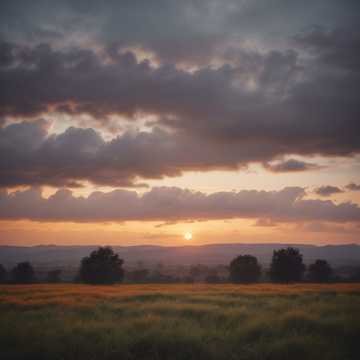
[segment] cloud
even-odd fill
[[[299,5],[277,0],[271,6],[263,1],[242,2],[230,1],[160,1],[150,5],[148,1],[110,1],[100,5],[95,1],[40,1],[35,4],[17,0],[4,1],[0,4],[0,84],[0,123],[23,120],[24,122],[0,128],[0,186],[35,185],[80,186],[82,181],[115,186],[134,186],[148,179],[176,176],[189,170],[238,169],[254,162],[260,163],[273,172],[303,171],[317,168],[316,164],[291,158],[298,156],[352,156],[360,152],[359,68],[358,1],[319,1],[316,7],[308,0]],[[149,131],[124,132],[107,142],[99,133],[118,116],[126,117],[136,129],[146,115],[155,117]],[[50,115],[61,123],[61,114],[69,114],[75,125],[54,136],[37,121],[27,126],[25,122]],[[86,129],[77,128],[79,119],[84,114],[91,119],[80,124]]]
[[[209,170],[219,168],[237,168],[243,160],[234,155],[234,148],[230,147],[220,152],[218,148],[211,148],[208,144],[196,141],[190,137],[172,134],[156,128],[151,132],[128,132],[109,141],[105,141],[98,132],[91,128],[85,129],[71,127],[57,135],[49,135],[46,130],[48,124],[42,120],[31,123],[16,123],[0,129],[0,186],[7,187],[22,185],[37,185],[44,184],[56,186],[69,186],[73,184],[78,185],[79,181],[87,181],[97,184],[117,186],[132,186],[138,184],[137,179],[160,178],[164,176],[176,176],[187,170]]]
[[[351,183],[347,185],[346,188],[347,190],[352,191],[360,191],[360,184]]]
[[[192,120],[199,118],[199,122],[204,121],[209,115],[250,116],[240,110],[246,104],[254,106],[257,101],[265,102],[269,96],[283,92],[297,73],[297,54],[293,51],[280,52],[273,50],[265,54],[240,51],[237,56],[238,64],[232,65],[226,63],[215,68],[204,64],[193,72],[181,70],[173,64],[160,64],[157,68],[147,60],[139,61],[134,51],[104,49],[104,53],[100,54],[90,48],[54,49],[48,42],[33,46],[25,46],[7,42],[0,44],[0,56],[3,60],[0,69],[0,78],[2,85],[8,91],[0,95],[0,111],[1,115],[35,116],[51,110],[73,114],[88,114],[103,121],[111,114],[122,114],[131,117],[137,112],[154,113],[161,115],[172,115],[181,122],[188,117]],[[250,91],[248,83],[251,79],[256,82],[258,90]],[[253,59],[251,66],[248,58]],[[168,124],[176,127],[180,124]],[[31,93],[31,97],[26,96]]]
[[[310,170],[319,169],[320,167],[319,165],[294,159],[290,159],[286,160],[273,163],[269,163],[265,164],[265,168],[270,171],[275,172],[297,172]]]
[[[13,187],[21,185],[45,185],[73,187],[80,186],[82,182],[86,181],[94,184],[125,187],[136,186],[143,186],[142,179],[157,179],[167,176],[177,176],[186,171],[208,171],[217,169],[228,170],[234,170],[246,165],[250,162],[260,162],[277,153],[276,147],[252,148],[247,143],[243,144],[231,143],[225,146],[203,140],[184,133],[175,133],[156,128],[149,132],[139,131],[129,131],[110,140],[104,140],[100,133],[91,128],[86,129],[71,127],[56,135],[48,133],[49,123],[44,120],[39,120],[30,123],[26,122],[11,124],[0,129],[0,187]]]
[[[327,186],[321,186],[315,189],[314,192],[315,193],[318,195],[325,197],[332,196],[330,195],[337,194],[345,192],[344,191],[338,187],[329,185]]]
[[[187,171],[235,170],[246,167],[249,163],[262,163],[270,171],[279,172],[302,171],[319,168],[314,164],[291,159],[281,162],[271,162],[272,157],[277,157],[283,148],[283,144],[271,144],[260,146],[256,143],[252,144],[245,142],[224,144],[210,141],[182,132],[174,132],[155,127],[150,131],[128,131],[109,140],[105,140],[100,133],[92,128],[83,128],[69,127],[64,132],[56,134],[49,133],[50,122],[41,119],[33,122],[13,123],[0,129],[0,187],[15,187],[21,185],[48,185],[60,187],[78,187],[86,181],[93,184],[120,187],[145,186],[144,180],[178,176]]]
[[[359,3],[355,0],[317,0],[315,5],[312,0],[304,0],[299,4],[283,0],[273,0],[271,4],[263,0],[244,1],[230,0],[182,0],[159,0],[150,3],[146,0],[128,1],[109,0],[105,2],[74,0],[39,0],[34,3],[22,0],[2,0],[0,6],[0,33],[12,40],[35,43],[47,40],[62,45],[85,43],[100,44],[119,44],[124,47],[135,46],[150,50],[165,62],[170,63],[187,61],[201,63],[217,56],[224,47],[239,42],[262,40],[267,44],[276,43],[280,37],[285,38],[295,33],[300,29],[305,29],[314,24],[336,26],[358,24]]]
[[[307,222],[309,223],[304,223],[299,225],[298,228],[299,231],[302,231],[315,233],[319,232],[320,233],[324,233],[335,234],[333,233],[348,234],[355,235],[359,232],[358,231],[356,224],[353,226],[346,224],[334,224],[323,222]]]
[[[157,124],[166,127],[174,132],[181,132],[210,143],[246,143],[250,156],[261,149],[272,154],[285,155],[294,154],[303,155],[348,156],[359,152],[360,148],[357,134],[359,133],[358,110],[359,96],[357,86],[359,73],[352,71],[343,74],[336,71],[313,71],[313,66],[309,65],[309,70],[302,70],[296,50],[282,51],[272,50],[265,54],[240,51],[237,64],[227,64],[217,67],[203,66],[192,72],[184,71],[170,64],[165,64],[154,67],[147,61],[138,61],[134,53],[128,51],[114,55],[107,54],[108,62],[93,50],[77,48],[56,50],[47,44],[30,47],[8,44],[0,57],[4,58],[4,65],[0,67],[0,81],[4,90],[0,96],[0,113],[4,116],[32,117],[50,112],[66,113],[75,117],[80,114],[87,114],[96,119],[98,126],[106,126],[111,115],[123,115],[136,122],[136,114],[152,114],[157,116]],[[246,60],[249,56],[258,59],[248,66]]]
[[[327,29],[321,26],[313,26],[312,29],[299,34],[294,37],[295,41],[314,54],[320,59],[323,64],[340,68],[344,68],[358,73],[360,69],[360,36],[357,27],[348,27],[348,26],[332,29]]]
[[[323,221],[344,223],[360,221],[360,209],[357,204],[348,203],[336,204],[330,201],[312,200],[303,199],[305,189],[297,187],[289,187],[279,191],[258,191],[220,192],[208,194],[172,187],[159,187],[150,190],[141,195],[133,191],[123,190],[115,190],[109,193],[93,192],[87,197],[75,197],[70,190],[61,189],[47,199],[42,197],[41,190],[36,188],[12,193],[2,192],[0,196],[0,219],[7,220],[27,219],[37,221],[99,222],[106,221],[120,222],[125,221],[142,220],[170,222],[176,221],[242,218],[260,218],[267,219],[267,223],[273,222]]]

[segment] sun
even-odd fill
[[[186,232],[184,235],[184,239],[189,241],[190,240],[192,239],[192,233],[190,232]]]

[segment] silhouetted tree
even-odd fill
[[[5,268],[1,263],[0,265],[0,283],[2,283],[6,282],[7,278],[7,272]]]
[[[61,280],[61,275],[62,271],[58,269],[50,271],[47,274],[46,282],[53,283],[59,283]]]
[[[118,254],[114,253],[111,247],[99,247],[98,249],[91,252],[90,256],[82,258],[79,274],[79,277],[81,281],[92,284],[111,284],[122,281],[124,276],[124,271],[122,267],[124,261],[119,258]]]
[[[261,266],[259,265],[256,257],[249,255],[240,255],[231,261],[229,269],[230,271],[230,281],[237,283],[246,283],[257,282],[261,274]]]
[[[332,276],[333,272],[332,268],[331,267],[326,260],[317,259],[314,263],[310,265],[308,269],[309,271],[309,280],[313,282],[329,282]]]
[[[302,280],[305,269],[305,264],[304,266],[302,256],[298,249],[290,247],[278,250],[273,252],[272,262],[270,269],[270,276],[273,281],[278,282],[283,282],[287,283],[292,282],[297,282]]]
[[[22,263],[18,263],[12,270],[11,273],[12,281],[15,283],[27,284],[31,283],[35,281],[35,275],[34,270],[32,266],[29,262],[20,262]]]

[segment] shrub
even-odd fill
[[[230,281],[237,283],[248,283],[257,282],[261,274],[261,268],[258,262],[256,257],[249,255],[240,255],[231,261],[230,266]]]

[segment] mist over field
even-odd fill
[[[303,255],[305,263],[309,263],[319,258],[325,258],[334,266],[360,265],[360,246],[356,244],[342,245],[327,245],[323,246],[295,244],[273,244],[218,244],[195,246],[157,246],[153,245],[135,246],[113,246],[114,251],[120,255],[126,261],[125,265],[133,266],[140,262],[149,265],[155,265],[160,262],[165,265],[194,265],[198,264],[211,265],[221,265],[228,264],[235,254],[251,254],[257,257],[263,265],[268,266],[274,251],[280,248],[290,246],[294,246],[300,250]],[[97,248],[96,246],[60,246],[51,245],[47,246],[34,246],[30,247],[12,246],[0,246],[0,263],[11,265],[18,262],[27,260],[39,264],[57,266],[77,266],[81,258],[86,255],[91,251]]]

